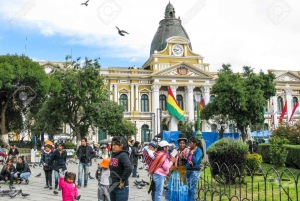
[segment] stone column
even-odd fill
[[[161,86],[153,85],[152,87],[151,85],[152,93],[152,100],[151,98],[152,104],[152,112],[156,114],[157,107],[158,109],[159,107],[159,90]],[[154,129],[153,133],[156,135],[157,127],[158,124],[156,123],[155,122]],[[159,121],[158,118],[159,117],[156,117],[158,121]]]
[[[113,84],[110,84],[110,96],[109,94],[110,97],[111,102],[113,99]]]
[[[273,96],[272,98],[271,96],[271,111],[272,109],[272,100],[274,105],[273,108],[274,106],[274,115],[273,113],[274,117],[273,117],[274,119],[274,123],[273,121],[274,126],[273,124],[273,129],[277,127],[278,125],[278,116],[282,115],[278,113],[278,109],[277,96]]]
[[[204,94],[203,96],[205,104],[206,105],[209,103],[210,99],[210,87],[206,86],[202,89],[204,89]],[[203,120],[205,119],[201,118],[202,120],[202,131],[207,132],[209,130],[208,125],[209,124],[205,121]]]
[[[177,131],[178,129],[178,122],[179,122],[176,118],[172,116],[170,122],[170,126],[169,130],[172,131]],[[178,87],[179,86],[171,86],[172,91],[175,99],[176,99],[176,91]]]
[[[186,88],[185,86],[186,98],[186,110],[187,110],[189,114],[188,118],[190,122],[195,122],[194,115],[194,104],[193,89],[196,87],[192,86],[187,86]]]
[[[118,103],[118,95],[117,86],[115,83],[114,88],[114,101]]]
[[[288,89],[286,89],[286,94],[285,92],[287,104],[287,113],[286,111],[287,119],[287,123],[289,119],[292,112],[292,95],[291,97],[292,90]]]
[[[135,85],[131,84],[130,99],[130,111],[135,111],[134,104],[135,104],[134,101],[134,86]]]
[[[136,84],[135,87],[135,109],[136,107],[135,111],[139,111],[139,105],[138,102],[139,104],[139,99],[140,99],[138,95],[138,86],[140,86]]]

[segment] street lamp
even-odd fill
[[[200,102],[200,94],[196,94],[195,97],[196,102],[197,106],[197,130],[196,135],[199,140],[203,138],[202,133],[200,127],[200,120],[201,122],[200,115],[200,110],[199,106]]]
[[[154,132],[154,137],[155,135],[155,113],[150,113],[151,115],[151,119],[152,123],[151,121],[152,129]]]
[[[157,118],[158,116],[158,111],[160,111],[159,115],[160,119],[160,121],[156,123],[160,123],[157,125],[157,136],[159,134],[163,135],[162,134],[162,109],[161,108],[157,108]],[[159,132],[159,127],[160,129],[160,134]]]

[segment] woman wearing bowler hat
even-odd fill
[[[177,154],[175,158],[176,160],[171,169],[171,174],[170,179],[167,185],[167,188],[165,193],[165,197],[166,201],[171,200],[178,198],[182,201],[188,200],[187,199],[187,195],[186,174],[186,169],[187,171],[186,165],[187,161],[187,157],[189,153],[189,149],[187,146],[187,139],[185,133],[180,133],[177,140],[178,141],[179,149],[177,149]],[[180,181],[179,183],[177,182]]]

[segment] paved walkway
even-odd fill
[[[44,189],[45,183],[45,179],[44,172],[42,167],[37,166],[31,169],[33,173],[29,179],[30,180],[29,185],[22,184],[20,185],[13,184],[18,189],[22,189],[23,193],[29,193],[30,195],[24,199],[21,195],[17,195],[13,200],[18,200],[22,201],[26,200],[37,201],[41,201],[42,199],[54,201],[60,201],[62,200],[60,191],[58,196],[53,195],[53,190]],[[137,179],[140,181],[142,179],[146,181],[150,181],[147,175],[147,171],[143,169],[138,169],[140,177],[138,178],[134,178],[130,177],[129,182],[129,200],[146,201],[151,201],[151,196],[147,193],[148,187],[147,185],[140,189],[134,186],[133,182]],[[97,182],[94,178],[93,180],[89,180],[88,184],[86,188],[82,187],[78,190],[81,197],[80,201],[97,201]],[[67,167],[68,171],[74,172],[77,176],[78,170],[78,165],[69,163]],[[96,164],[93,160],[93,164],[90,168],[91,176],[94,177],[97,167],[97,163],[102,160],[98,159]],[[2,181],[0,181],[0,185],[2,189],[8,189],[9,185],[6,184]],[[36,177],[34,176],[40,173],[42,173],[41,177]],[[0,172],[3,166],[0,164]],[[53,179],[53,188],[54,186],[54,177]],[[8,196],[4,196],[9,199],[11,199]],[[0,197],[1,201],[4,197]]]

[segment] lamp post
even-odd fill
[[[204,155],[202,162],[203,163],[205,164],[207,160],[206,151],[206,144],[204,138],[203,140],[203,136],[200,128],[200,120],[201,122],[200,113],[200,100],[201,102],[200,98],[200,94],[196,94],[195,97],[195,98],[197,105],[197,130],[196,135],[197,139],[201,141],[203,150],[203,157]]]
[[[155,113],[150,113],[151,115],[152,124],[150,125],[152,125],[152,129],[154,132],[154,137],[155,135]]]
[[[161,108],[157,108],[157,118],[158,116],[158,111],[160,111],[159,116],[160,117],[159,126],[157,124],[157,135],[160,134],[162,135],[162,109]],[[159,129],[160,127],[160,133],[159,131],[158,127]]]
[[[197,139],[201,140],[203,138],[202,133],[200,127],[200,120],[201,122],[200,113],[200,106],[199,108],[200,100],[200,94],[196,94],[198,95],[195,95],[195,99],[197,104],[197,130],[196,135]]]

